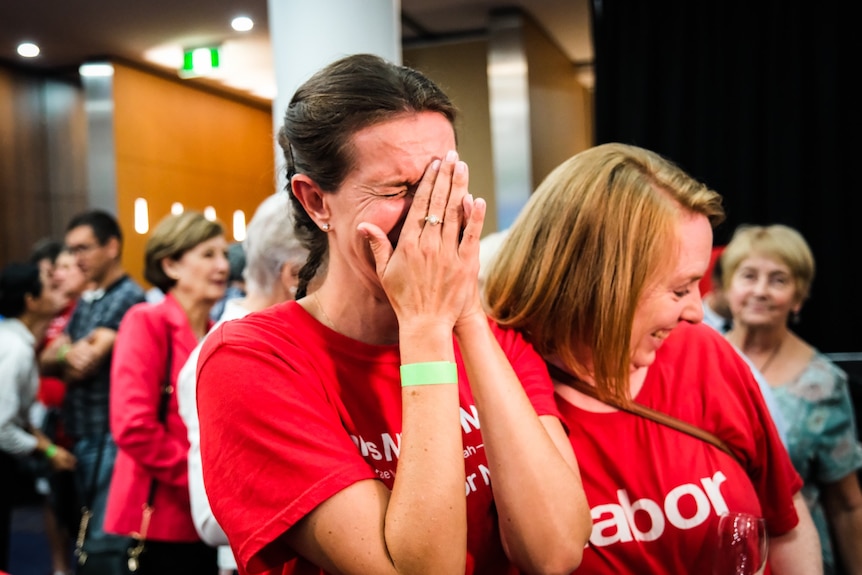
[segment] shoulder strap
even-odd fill
[[[625,404],[600,397],[594,387],[589,385],[550,362],[546,362],[549,372],[554,379],[575,389],[583,394],[616,408],[645,418],[687,434],[710,444],[714,446],[730,456],[740,464],[741,462],[734,452],[719,438],[708,431],[667,414],[653,409],[638,403],[632,400]]]
[[[172,348],[171,325],[167,323],[166,337],[167,343],[166,365],[164,377],[160,391],[160,399],[157,414],[158,421],[163,424],[166,422],[167,413],[170,397],[174,390],[171,383],[172,367],[172,358],[173,352]],[[155,478],[153,478],[148,492],[147,507],[152,507],[154,500],[157,482]]]

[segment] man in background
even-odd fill
[[[88,548],[97,549],[123,545],[122,539],[105,535],[103,528],[105,505],[117,449],[109,431],[109,399],[111,360],[114,340],[121,320],[131,306],[144,300],[144,290],[127,275],[121,264],[122,233],[115,217],[103,211],[93,210],[75,216],[66,227],[65,242],[67,250],[75,256],[77,264],[89,283],[90,289],[82,293],[66,328],[63,344],[57,347],[56,364],[67,387],[63,403],[62,416],[66,432],[72,442],[74,454],[78,460],[75,478],[76,487],[81,503],[91,511],[86,540]]]

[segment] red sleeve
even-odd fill
[[[554,387],[543,359],[527,341],[517,332],[511,329],[503,328],[492,322],[491,327],[501,347],[508,358],[531,403],[539,416],[548,415],[560,418],[560,414],[554,396]]]
[[[775,427],[757,383],[748,366],[728,342],[708,326],[690,326],[685,330],[688,337],[702,337],[708,341],[702,348],[710,355],[711,369],[719,377],[707,384],[704,394],[709,405],[705,406],[710,428],[729,445],[734,452],[743,459],[743,464],[758,496],[771,535],[781,535],[793,529],[799,521],[792,498],[804,484],[795,469]]]
[[[359,480],[376,478],[375,473],[362,458],[353,442],[345,431],[334,406],[328,401],[318,376],[301,347],[286,349],[255,336],[261,332],[261,326],[239,320],[224,324],[207,338],[199,359],[197,397],[201,436],[201,451],[205,485],[216,519],[226,532],[241,566],[250,573],[281,565],[294,556],[286,546],[277,548],[269,545],[323,501]]]
[[[158,411],[167,358],[167,324],[154,305],[143,303],[131,308],[121,322],[114,345],[110,384],[110,424],[112,434],[118,446],[159,481],[178,486],[188,486],[187,461],[188,444],[179,437],[168,433],[164,424],[158,420]]]

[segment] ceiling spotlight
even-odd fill
[[[20,56],[28,58],[32,58],[38,56],[40,52],[40,48],[36,44],[29,42],[25,42],[18,45],[17,51]]]
[[[231,23],[232,28],[237,31],[241,32],[245,32],[250,30],[254,27],[254,23],[251,18],[244,16],[240,16],[233,19]]]
[[[109,63],[86,63],[79,66],[79,74],[83,77],[108,77],[113,76],[114,70],[113,65]]]

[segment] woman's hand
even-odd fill
[[[458,159],[457,151],[450,151],[444,160],[435,160],[430,163],[418,187],[402,228],[397,246],[394,250],[380,227],[367,223],[360,224],[359,230],[369,238],[381,283],[403,328],[415,321],[420,326],[437,325],[451,330],[467,310],[482,309],[478,297],[478,250],[485,210],[484,201],[472,199],[468,192],[469,173],[466,164]]]
[[[53,444],[49,438],[41,431],[37,429],[31,429],[32,434],[36,437],[37,443],[36,448],[36,452],[45,456],[48,460],[52,468],[57,471],[74,470],[77,462],[75,456],[64,448]]]
[[[53,469],[57,471],[71,471],[75,469],[77,461],[74,455],[64,448],[57,446],[56,451],[49,461]]]

